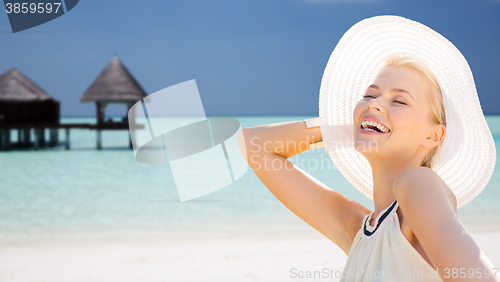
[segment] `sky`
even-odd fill
[[[0,13],[0,74],[14,66],[61,103],[61,117],[95,116],[95,103],[80,103],[79,99],[112,58],[115,53],[148,94],[188,80],[195,79],[207,116],[226,115],[231,116],[254,115],[307,115],[318,116],[319,89],[324,69],[331,53],[342,36],[351,26],[365,18],[380,15],[398,15],[423,23],[446,37],[461,51],[471,67],[484,114],[500,114],[499,86],[500,72],[500,0],[405,1],[393,0],[244,0],[221,1],[171,0],[114,1],[107,0],[80,0],[79,4],[67,14],[47,23],[13,35],[6,13]],[[127,111],[124,105],[107,107],[106,116],[125,116]]]

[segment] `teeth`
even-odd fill
[[[366,120],[361,123],[363,129],[368,130],[377,131],[366,127],[369,125],[377,127],[381,132],[386,133],[390,131],[388,128],[381,124],[376,122]]]

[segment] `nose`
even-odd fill
[[[374,99],[369,100],[367,104],[366,109],[372,109],[380,112],[382,108],[377,98],[372,98]]]

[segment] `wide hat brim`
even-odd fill
[[[319,105],[320,128],[325,148],[336,167],[351,184],[369,199],[373,200],[373,179],[371,167],[365,157],[354,148],[353,131],[353,110],[364,94],[367,88],[374,80],[377,73],[383,66],[386,58],[392,55],[404,55],[419,61],[428,67],[435,77],[442,91],[445,110],[447,131],[439,152],[433,159],[432,168],[452,190],[457,198],[459,207],[466,205],[481,193],[489,181],[493,173],[496,160],[496,148],[490,131],[481,108],[471,70],[466,60],[459,50],[443,36],[421,23],[398,16],[384,15],[365,19],[352,26],[342,37],[333,51],[326,66],[321,83]]]

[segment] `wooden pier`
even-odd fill
[[[32,147],[36,150],[46,145],[50,147],[56,146],[59,142],[59,129],[65,129],[65,146],[66,150],[70,150],[70,129],[83,129],[96,130],[96,148],[100,150],[102,147],[102,137],[101,132],[104,130],[129,130],[129,126],[128,123],[118,122],[113,123],[95,124],[84,123],[50,124],[31,123],[11,125],[0,125],[0,150],[7,150],[16,147],[21,148]],[[18,136],[16,145],[11,142],[11,130],[17,130]],[[139,129],[143,129],[145,125],[137,124],[132,128]],[[49,129],[49,139],[47,144],[45,134],[46,129]],[[31,130],[34,134],[34,138],[33,143],[31,140]],[[132,148],[132,141],[129,139],[129,148]]]

